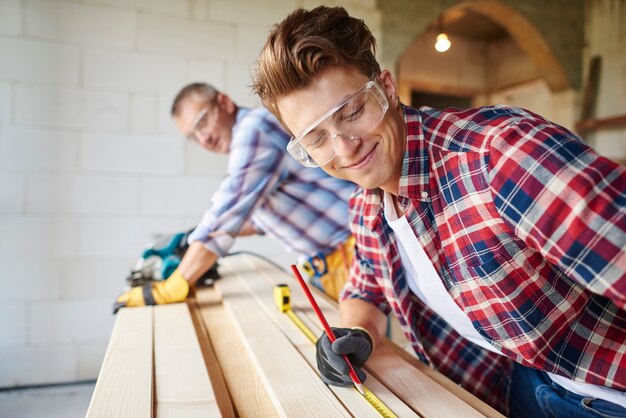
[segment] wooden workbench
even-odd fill
[[[200,289],[186,303],[138,308],[125,308],[119,312],[88,412],[87,417],[259,417],[380,417],[379,413],[353,388],[340,388],[322,384],[315,365],[315,348],[286,314],[279,312],[273,301],[273,287],[283,282],[290,286],[293,312],[317,335],[321,334],[321,327],[295,279],[270,263],[254,256],[242,254],[221,259],[219,272],[222,276],[213,287]],[[365,385],[399,417],[500,416],[496,411],[390,342],[385,340],[367,361]],[[331,325],[339,324],[337,306],[318,293],[316,298]]]

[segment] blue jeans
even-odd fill
[[[544,372],[517,364],[515,364],[513,373],[509,405],[509,417],[514,418],[522,417],[537,418],[543,417],[550,418],[564,417],[573,418],[626,417],[626,409],[608,401],[578,395],[567,390],[553,382]]]

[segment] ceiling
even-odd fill
[[[509,36],[508,32],[503,28],[490,19],[480,14],[465,9],[464,13],[459,13],[450,18],[446,17],[443,21],[443,31],[452,36],[457,36],[474,40],[485,41],[491,42],[505,38]],[[439,30],[439,22],[437,20],[430,25],[435,30]]]

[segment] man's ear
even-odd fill
[[[388,70],[384,70],[379,74],[379,79],[385,91],[391,107],[395,108],[399,105],[399,101],[396,84],[390,71]]]
[[[222,93],[218,93],[217,96],[217,102],[219,107],[228,114],[233,114],[236,110],[236,106],[232,100],[231,101],[230,97]]]

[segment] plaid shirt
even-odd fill
[[[352,264],[351,277],[340,298],[359,298],[377,305],[385,314],[394,311],[419,358],[502,411],[507,411],[509,377],[513,361],[579,381],[625,391],[626,379],[626,168],[598,155],[567,130],[529,112],[516,108],[490,107],[461,111],[404,108],[407,139],[397,201],[452,298],[470,319],[476,330],[505,356],[489,352],[464,339],[439,316],[420,302],[409,290],[393,233],[383,215],[382,190],[357,190],[351,201],[351,226],[357,242],[357,261]]]
[[[232,140],[229,153],[228,174],[212,197],[212,205],[189,238],[189,242],[202,241],[206,248],[219,256],[225,255],[233,244],[236,236],[246,221],[250,220],[257,229],[281,242],[287,250],[310,256],[319,252],[326,253],[334,250],[337,244],[346,240],[350,233],[348,226],[348,200],[355,188],[354,184],[331,177],[322,170],[303,167],[288,154],[285,149],[290,137],[281,127],[276,119],[265,108],[248,109],[240,108],[232,132]]]

